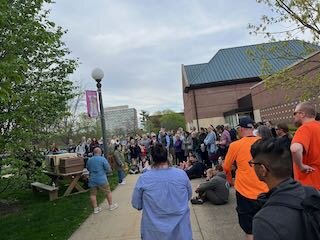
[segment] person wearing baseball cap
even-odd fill
[[[223,167],[230,180],[231,167],[235,161],[237,166],[235,181],[235,185],[237,202],[237,209],[239,222],[240,226],[246,234],[246,239],[253,239],[252,230],[252,221],[253,217],[259,209],[257,198],[259,194],[269,191],[267,185],[259,180],[254,171],[248,163],[252,158],[250,151],[252,146],[259,138],[259,137],[253,135],[254,123],[252,119],[248,117],[244,117],[239,120],[237,128],[240,138],[240,139],[231,143],[224,161]]]
[[[236,126],[239,127],[250,129],[253,129],[254,125],[254,123],[252,119],[248,117],[242,117],[244,118],[240,118],[239,122],[240,123]]]

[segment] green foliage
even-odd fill
[[[86,113],[80,113],[78,117],[77,127],[76,128],[75,133],[80,136],[80,135],[87,134],[88,137],[92,137],[101,136],[101,122],[99,118],[95,119],[96,118],[89,118]]]
[[[263,14],[259,25],[249,24],[250,34],[263,35],[267,38],[273,41],[283,37],[287,40],[295,39],[297,35],[307,33],[312,36],[313,42],[317,44],[320,42],[320,4],[319,0],[255,0],[259,3],[265,4],[270,8],[271,12],[268,16]],[[261,78],[266,79],[266,84],[267,88],[276,88],[282,90],[288,100],[295,96],[299,95],[302,101],[318,96],[320,89],[320,73],[319,71],[320,61],[315,59],[308,67],[306,61],[299,64],[300,68],[305,70],[298,73],[293,73],[292,69],[284,69],[276,73],[272,72],[272,67],[268,58],[264,57],[261,67],[263,74]],[[298,56],[292,53],[288,47],[288,42],[283,42],[283,46],[279,46],[270,50],[276,58],[290,59],[294,59],[298,62],[300,60],[304,61],[306,56],[315,52],[315,47],[308,43],[303,42],[304,53]],[[275,25],[284,29],[284,31],[274,32],[269,29]]]
[[[155,133],[159,132],[159,131],[161,127],[160,119],[162,115],[155,115],[157,114],[150,116],[147,122],[148,127],[150,130],[150,132],[154,132]]]
[[[184,117],[181,114],[172,112],[168,112],[168,113],[163,114],[160,118],[161,127],[163,127],[167,130],[176,130],[180,127],[184,127],[186,125]]]
[[[147,126],[149,131],[147,132],[152,132],[156,133],[159,132],[160,128],[163,127],[167,130],[176,130],[180,127],[184,128],[185,126],[185,121],[184,116],[179,113],[175,113],[175,112],[169,109],[161,111],[156,111],[153,115],[149,116],[148,115],[148,119],[146,123]]]
[[[261,22],[259,25],[249,24],[250,34],[260,34],[265,36],[265,37],[273,40],[284,35],[288,39],[292,39],[298,34],[307,32],[311,33],[314,42],[319,42],[320,38],[320,4],[319,0],[255,0],[259,3],[265,4],[270,8],[271,12],[268,17],[266,14],[261,17]],[[283,27],[283,31],[275,32],[271,31],[269,27],[273,25],[277,25]]]
[[[77,60],[67,58],[70,52],[60,38],[67,32],[48,19],[49,11],[43,9],[43,5],[53,2],[49,0],[2,0],[0,4],[0,76],[0,154],[6,152],[11,154],[12,158],[16,160],[25,153],[32,151],[36,153],[37,149],[33,147],[46,139],[56,130],[55,126],[62,118],[68,114],[68,107],[67,102],[74,97],[73,90],[73,83],[66,79],[68,75],[74,71],[77,65]],[[15,164],[20,168],[24,164]]]
[[[41,193],[33,194],[31,190],[19,189],[15,188],[15,190],[13,191],[6,192],[6,195],[0,195],[0,199],[4,198],[11,202],[15,203],[21,206],[22,208],[19,212],[4,216],[0,216],[1,226],[1,233],[7,240],[32,239],[68,239],[71,235],[92,212],[92,208],[89,201],[89,192],[83,193],[61,198],[52,202],[48,201],[48,195],[45,193]],[[118,182],[116,171],[109,179],[109,183],[112,190],[117,186]],[[102,203],[103,195],[99,191],[98,198],[98,202]]]

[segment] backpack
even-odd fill
[[[306,239],[311,240],[320,239],[320,196],[319,191],[317,195],[314,189],[313,189],[309,187],[305,187],[305,191],[307,196],[306,199],[303,200],[301,204],[303,208],[303,221],[306,228],[307,233],[306,234]]]
[[[271,203],[267,205],[272,206],[282,206],[301,211],[302,217],[302,221],[304,226],[305,232],[305,236],[304,240],[319,240],[320,238],[320,193],[316,190],[314,188],[308,187],[304,187],[305,193],[306,193],[306,197],[298,206],[296,202],[289,201],[281,203]]]

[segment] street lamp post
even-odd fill
[[[104,115],[104,111],[102,98],[101,89],[101,81],[104,76],[104,74],[102,70],[98,68],[95,68],[92,72],[91,77],[98,83],[96,84],[97,88],[99,101],[100,112],[101,126],[102,130],[103,144],[104,156],[107,157],[107,150],[106,129]]]

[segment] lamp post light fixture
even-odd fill
[[[102,98],[101,89],[101,81],[104,76],[104,72],[99,68],[95,68],[92,72],[91,77],[98,83],[96,84],[97,88],[99,101],[100,112],[100,116],[102,132],[103,142],[103,147],[104,155],[107,159],[107,150],[106,129],[104,115],[104,111]]]

